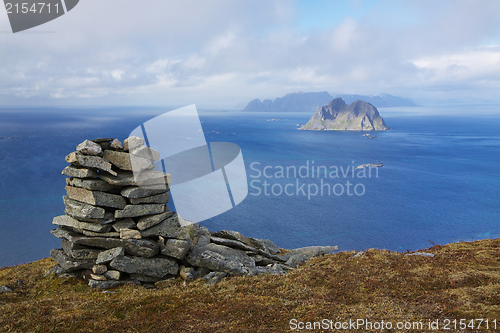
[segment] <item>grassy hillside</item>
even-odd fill
[[[157,289],[148,289],[131,285],[121,286],[108,293],[88,288],[82,280],[58,278],[51,274],[44,276],[55,263],[49,258],[32,263],[0,269],[0,286],[8,285],[14,292],[0,294],[0,331],[5,332],[283,332],[290,331],[290,320],[295,319],[299,322],[312,322],[326,319],[345,322],[349,320],[364,319],[372,321],[411,322],[421,321],[427,326],[429,319],[463,319],[488,318],[491,332],[492,319],[500,320],[500,239],[437,246],[424,250],[436,257],[413,256],[382,250],[370,250],[353,258],[354,252],[342,252],[323,256],[309,261],[286,276],[235,277],[226,279],[214,286],[204,285],[202,281],[195,281],[184,285],[182,280],[174,280]]]

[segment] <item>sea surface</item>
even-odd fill
[[[241,147],[247,171],[249,190],[247,198],[235,208],[201,223],[213,231],[225,229],[236,230],[247,236],[270,239],[284,249],[315,245],[338,245],[340,250],[360,250],[378,248],[400,251],[424,249],[435,244],[500,237],[500,107],[470,107],[381,109],[381,113],[391,131],[370,133],[378,138],[370,139],[363,136],[364,132],[321,131],[299,131],[296,124],[305,124],[311,115],[298,113],[258,113],[228,112],[208,110],[199,112],[207,141],[234,142]],[[65,177],[60,172],[67,164],[63,158],[84,140],[105,137],[116,137],[122,141],[140,124],[172,108],[90,108],[0,109],[0,196],[0,267],[30,262],[49,256],[50,249],[60,247],[60,240],[50,234],[52,218],[64,213]],[[351,172],[356,165],[379,162],[384,166],[371,170],[371,176]]]

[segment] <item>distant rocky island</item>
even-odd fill
[[[262,101],[255,99],[249,102],[243,110],[244,111],[269,112],[313,112],[319,107],[325,105],[332,100],[339,97],[349,104],[357,100],[362,100],[378,107],[408,107],[419,106],[410,99],[394,96],[387,94],[381,94],[377,96],[372,96],[345,94],[336,94],[332,95],[325,91],[321,92],[306,92],[290,93],[280,98],[279,97],[274,100],[268,99]]]
[[[380,130],[387,130],[389,129],[380,115],[376,107],[371,104],[361,100],[357,100],[348,105],[342,98],[335,98],[325,106],[319,107],[316,112],[306,124],[298,129],[303,130],[363,130],[367,131]]]

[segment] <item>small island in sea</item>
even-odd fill
[[[369,103],[359,100],[347,105],[342,98],[336,98],[326,105],[318,108],[316,112],[306,124],[298,129],[303,130],[357,130],[362,131],[385,130],[389,129],[380,115],[376,107]]]

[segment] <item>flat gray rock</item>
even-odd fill
[[[60,239],[65,239],[75,244],[75,240],[82,235],[79,235],[72,230],[64,227],[59,227],[50,231],[54,236]]]
[[[223,272],[210,272],[210,273],[206,275],[201,279],[206,281],[205,283],[209,285],[213,285],[219,282],[225,277],[228,275],[227,273]]]
[[[92,268],[93,275],[94,274],[101,275],[105,273],[107,270],[107,266],[105,265],[94,265]]]
[[[115,139],[111,142],[110,147],[117,150],[123,150],[123,147],[122,143],[117,139]]]
[[[78,244],[108,249],[119,247],[125,248],[125,253],[130,255],[144,257],[152,257],[159,253],[159,245],[155,242],[150,240],[144,239],[125,239],[94,237],[90,237],[82,236],[80,237],[73,237],[73,241]]]
[[[244,251],[257,252],[258,252],[258,250],[242,242],[230,239],[228,239],[216,237],[212,235],[210,238],[210,241],[217,244],[239,249]]]
[[[119,187],[108,184],[106,181],[98,179],[83,179],[72,177],[66,179],[66,185],[81,188],[92,191],[100,191],[105,192],[116,191]]]
[[[191,242],[188,240],[168,239],[166,242],[165,246],[162,250],[161,253],[164,255],[172,257],[180,260],[184,259],[184,258],[190,249],[191,247]]]
[[[113,229],[118,232],[122,229],[132,229],[136,227],[136,224],[132,218],[127,218],[119,220],[118,220],[112,224]]]
[[[90,156],[84,155],[78,152],[73,152],[66,156],[65,160],[69,163],[73,165],[78,167],[93,168],[105,171],[115,176],[117,175],[116,172],[111,169],[111,163],[98,156]]]
[[[113,212],[109,211],[105,211],[104,216],[103,218],[89,218],[82,214],[82,212],[73,208],[68,208],[67,206],[64,212],[64,213],[76,219],[81,221],[94,223],[101,224],[108,224],[114,221],[115,221],[114,214]]]
[[[66,271],[70,271],[82,269],[91,269],[95,263],[95,260],[91,259],[78,260],[68,257],[62,250],[58,249],[53,249],[50,253],[51,257]]]
[[[121,247],[116,247],[118,248],[114,248],[104,251],[100,252],[97,258],[96,263],[97,264],[103,264],[105,265],[109,263],[114,259],[117,257],[126,255],[125,254],[125,248]]]
[[[109,265],[111,267],[119,271],[128,273],[143,274],[148,276],[160,278],[169,275],[177,274],[179,267],[175,260],[166,258],[147,258],[128,256],[124,256],[120,257],[116,257]]]
[[[142,238],[141,234],[139,230],[129,229],[123,228],[125,229],[120,229],[120,239],[140,239]]]
[[[68,166],[63,169],[61,173],[64,175],[71,177],[82,178],[98,178],[98,174],[96,170],[95,169],[91,169],[72,166]]]
[[[137,148],[145,144],[145,142],[144,138],[134,136],[130,136],[124,140],[124,150],[126,151]]]
[[[295,255],[290,256],[285,263],[285,265],[291,267],[295,268],[299,266],[299,264],[303,263],[304,262],[308,259],[308,257],[303,255],[299,255],[295,254]]]
[[[68,256],[74,259],[81,260],[89,260],[89,259],[93,260],[97,259],[99,254],[102,250],[98,249],[85,247],[85,246],[73,243],[63,238],[62,241],[61,247],[64,253]]]
[[[76,147],[76,151],[82,153],[86,155],[90,155],[101,156],[103,152],[101,146],[93,141],[85,140]]]
[[[67,196],[63,196],[63,200],[67,210],[71,214],[67,214],[77,218],[81,217],[83,218],[98,219],[103,219],[105,215],[105,209],[100,207],[95,207],[95,206],[71,199]]]
[[[115,218],[137,217],[142,216],[157,214],[163,213],[167,207],[163,204],[143,204],[141,205],[126,205],[123,210],[115,210]]]
[[[84,229],[96,232],[108,232],[111,228],[111,226],[94,223],[86,222],[82,222],[75,219],[67,215],[60,215],[62,216],[57,216],[53,218],[52,224],[63,226],[78,228]]]
[[[107,279],[114,280],[119,280],[121,276],[121,272],[120,272],[116,270],[109,270],[105,272],[104,275]]]
[[[51,231],[51,233],[58,238],[65,239],[76,244],[100,248],[106,249],[110,249],[118,247],[124,247],[126,253],[135,256],[151,257],[159,253],[159,245],[154,241],[143,239],[135,240],[137,239],[125,240],[113,238],[95,237],[91,237],[83,236],[66,229],[64,227],[60,227]]]
[[[233,275],[246,275],[251,274],[255,269],[255,261],[245,253],[245,252],[221,245],[211,243],[200,247],[195,247],[186,258],[187,262],[192,266],[203,267],[207,268],[213,271],[224,272]]]
[[[142,157],[134,156],[132,160],[129,153],[116,151],[112,150],[105,150],[103,154],[103,159],[107,160],[117,167],[122,170],[129,171],[139,171],[145,169],[151,169],[155,167],[151,160]]]
[[[226,230],[222,230],[214,233],[211,235],[213,236],[230,240],[238,241],[247,245],[252,248],[259,250],[263,255],[269,255],[270,253],[265,243],[261,241],[254,238],[249,238],[244,236],[240,233],[235,231]]]
[[[267,257],[259,255],[252,256],[253,260],[254,259],[256,265],[259,266],[266,266],[270,264],[274,264],[277,263],[276,261]]]
[[[179,215],[175,213],[165,220],[158,224],[150,228],[146,229],[141,232],[143,238],[158,236],[161,236],[166,238],[189,239],[194,238],[197,234],[200,228],[199,224],[186,221]]]
[[[298,248],[293,250],[282,256],[284,257],[288,257],[288,258],[294,255],[305,256],[306,258],[310,258],[318,256],[332,252],[338,250],[338,246],[312,246],[308,247]]]
[[[122,209],[127,205],[126,201],[122,196],[99,191],[92,191],[82,188],[70,186],[65,187],[68,197],[71,199],[86,203],[91,205],[103,207],[109,207],[113,208]]]
[[[146,204],[150,203],[163,204],[167,204],[169,200],[169,193],[161,193],[159,194],[141,198],[130,198],[129,200],[131,204]]]
[[[165,184],[169,185],[171,182],[171,176],[170,174],[155,170],[146,170],[142,172],[134,179],[134,173],[130,171],[117,170],[116,175],[112,175],[106,172],[100,172],[99,177],[107,182],[112,185],[121,186],[143,186]]]
[[[10,293],[14,291],[12,290],[7,286],[5,285],[3,286],[1,286],[0,289],[0,294],[5,293]]]
[[[119,238],[120,236],[121,235],[117,232],[107,232],[99,233],[86,230],[82,229],[78,229],[74,228],[75,232],[81,233],[82,234],[86,236],[93,237],[98,237],[115,238]]]
[[[267,248],[270,254],[275,255],[280,253],[281,251],[277,245],[273,242],[271,240],[265,239],[256,239]]]
[[[170,211],[168,211],[163,213],[152,215],[146,216],[139,218],[138,222],[137,223],[137,228],[142,231],[152,227],[160,223],[173,215],[174,213]]]
[[[158,194],[167,192],[167,189],[166,184],[160,184],[160,185],[144,187],[130,186],[132,187],[126,187],[121,190],[121,194],[123,197],[130,198],[140,198],[149,197]]]
[[[196,272],[195,272],[194,268],[190,267],[180,266],[179,273],[180,276],[183,280],[188,281],[194,280]]]
[[[115,139],[113,138],[99,138],[95,139],[90,141],[92,141],[99,144],[102,143],[109,143]]]
[[[142,157],[150,160],[155,162],[160,160],[160,153],[157,151],[149,147],[142,145],[130,151],[130,154],[138,157]]]
[[[131,279],[134,280],[147,283],[153,283],[164,280],[166,279],[163,277],[153,277],[142,274],[132,273],[130,273],[128,274]]]
[[[92,279],[89,279],[88,285],[93,288],[102,289],[108,289],[116,287],[120,285],[121,284],[125,283],[125,281],[118,281],[114,280],[100,281]]]

